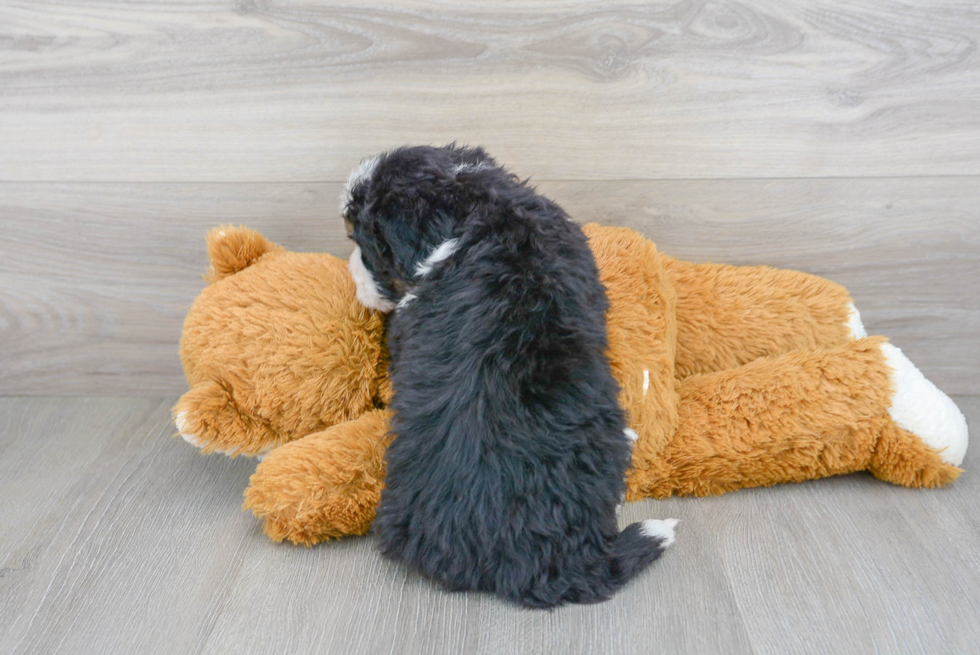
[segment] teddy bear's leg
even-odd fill
[[[389,413],[383,410],[373,410],[356,419],[286,444],[272,451],[258,466],[245,493],[244,506],[264,521],[264,530],[269,537],[277,541],[285,539],[297,544],[310,545],[333,538],[366,533],[373,521],[383,485],[385,471],[384,454],[390,439],[387,435]]]
[[[965,418],[953,401],[922,374],[900,349],[889,343],[882,343],[881,348],[888,366],[891,370],[894,391],[888,411],[889,419],[882,425],[882,434],[868,470],[880,479],[905,486],[939,486],[949,480],[942,473],[962,464],[968,445],[968,428]],[[923,467],[922,462],[935,460],[928,455],[935,452],[948,467]]]
[[[762,357],[782,354],[798,350],[812,350],[837,346],[867,336],[858,312],[845,288],[826,279],[796,271],[761,267],[740,267],[711,264],[695,264],[665,257],[665,267],[677,291],[677,346],[676,365],[678,377],[682,379],[696,373],[707,373],[736,367]]]
[[[808,352],[800,351],[758,360],[734,369],[693,376],[681,383],[680,421],[674,439],[655,460],[642,463],[648,468],[643,478],[629,479],[629,498],[719,494],[741,488],[812,479],[867,469],[881,479],[908,486],[937,487],[956,479],[967,441],[966,422],[950,399],[932,385],[881,337],[858,340],[836,348]]]
[[[264,455],[281,442],[280,437],[264,422],[241,411],[225,387],[214,381],[208,381],[194,386],[180,398],[172,410],[173,419],[180,435],[187,442],[199,448],[206,454],[219,453],[231,456],[243,455],[248,456]]]

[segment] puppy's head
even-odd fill
[[[444,259],[450,255],[457,225],[464,219],[472,204],[472,187],[468,190],[461,180],[468,173],[497,170],[496,162],[480,148],[414,146],[401,148],[366,159],[351,173],[342,198],[342,211],[348,235],[357,245],[350,259],[349,267],[356,283],[358,298],[363,305],[389,312],[426,270],[426,263],[433,257]]]

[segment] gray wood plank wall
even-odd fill
[[[793,267],[830,277],[850,287],[871,331],[890,335],[939,386],[951,393],[980,393],[980,48],[980,11],[975,3],[823,2],[588,2],[553,0],[493,5],[405,0],[345,5],[315,0],[272,2],[201,0],[131,3],[120,0],[8,0],[0,12],[0,395],[174,393],[184,387],[176,350],[182,316],[201,287],[204,230],[221,222],[247,223],[289,247],[348,254],[335,206],[340,183],[360,157],[403,142],[478,142],[567,207],[579,220],[628,225],[654,238],[669,254],[691,259]]]

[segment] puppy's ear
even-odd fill
[[[414,268],[419,257],[419,251],[425,248],[419,232],[413,224],[409,221],[402,220],[397,216],[381,216],[374,224],[375,238],[385,246],[385,254],[392,262],[394,277],[403,280],[410,279],[413,275]]]
[[[460,204],[452,154],[445,149],[422,146],[395,150],[385,156],[372,178],[368,213],[372,224],[372,237],[386,245],[386,255],[390,256],[395,276],[407,280],[413,278],[417,266],[440,244],[453,235]]]
[[[382,220],[378,222],[382,238],[387,245],[398,276],[406,280],[412,279],[419,265],[442,243],[452,236],[456,218],[450,212],[434,203],[422,202],[416,204],[406,213],[391,220]]]

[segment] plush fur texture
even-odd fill
[[[638,435],[627,480],[627,499],[711,494],[866,470],[882,480],[909,487],[940,487],[956,479],[961,471],[915,433],[900,427],[892,416],[901,383],[885,358],[881,338],[855,339],[850,297],[841,286],[815,276],[763,267],[735,267],[684,262],[661,254],[652,242],[632,230],[590,224],[584,227],[610,302],[606,317],[610,360],[630,426]],[[253,455],[281,443],[259,465],[245,494],[245,505],[260,519],[269,538],[309,545],[370,530],[384,484],[390,393],[381,316],[360,306],[344,261],[330,255],[287,252],[248,229],[224,226],[207,235],[214,272],[186,318],[180,353],[190,388],[173,408],[183,428],[204,451]],[[964,430],[958,453],[967,445]]]
[[[387,359],[382,339],[383,317],[362,307],[355,299],[355,286],[342,260],[311,254],[286,253],[255,231],[224,226],[209,233],[208,246],[211,266],[205,278],[210,281],[186,319],[179,349],[190,388],[173,409],[183,438],[209,452],[256,455],[293,439],[295,434],[308,434],[351,420],[387,401],[390,391],[386,373]],[[350,338],[337,338],[336,326],[344,326]],[[247,289],[247,302],[241,295]]]
[[[393,390],[391,430],[397,436],[387,450],[388,467],[375,526],[382,552],[415,568],[453,590],[484,590],[531,607],[550,607],[567,602],[587,603],[605,600],[661,554],[666,537],[635,524],[619,533],[615,509],[623,494],[632,445],[606,353],[606,296],[584,234],[558,207],[499,166],[480,149],[413,147],[382,154],[370,174],[353,185],[344,218],[376,287],[359,294],[399,304],[389,323],[390,376]]]

